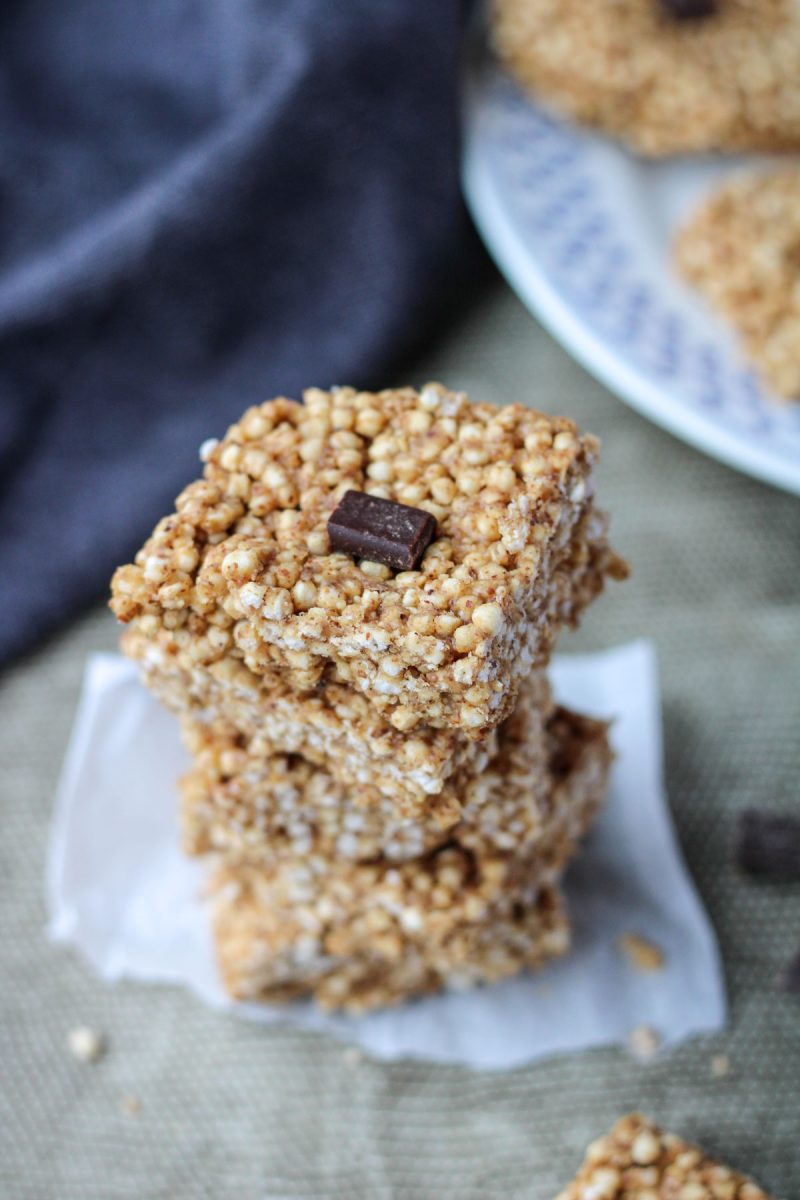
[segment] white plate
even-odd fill
[[[525,304],[586,368],[645,416],[714,457],[777,486],[800,494],[800,404],[784,404],[770,397],[744,363],[735,338],[677,278],[670,264],[670,246],[677,225],[715,181],[746,164],[740,159],[697,158],[655,163],[639,160],[612,141],[558,121],[523,94],[494,63],[483,58],[470,69],[466,94],[464,189],[474,220],[498,265]]]

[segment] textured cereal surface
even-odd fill
[[[183,632],[192,643],[195,665],[207,667],[233,654],[255,675],[279,669],[295,691],[309,691],[331,675],[364,693],[402,733],[421,723],[457,728],[478,739],[510,713],[522,678],[547,657],[559,627],[575,622],[609,575],[624,576],[625,568],[606,545],[604,519],[593,507],[591,469],[598,453],[595,438],[580,436],[573,422],[514,404],[502,408],[469,402],[467,396],[430,384],[418,392],[408,388],[373,394],[346,389],[306,391],[303,404],[281,398],[250,409],[217,446],[204,447],[205,477],[187,487],[135,559],[114,575],[112,609],[151,638],[161,628]],[[401,572],[328,550],[327,519],[345,491],[353,488],[422,508],[435,515],[439,532],[416,571]]]
[[[164,704],[183,719],[184,727],[195,728],[194,738],[203,736],[200,727],[223,739],[242,738],[256,755],[297,754],[329,771],[333,778],[347,786],[375,789],[394,803],[399,815],[414,816],[433,811],[454,774],[479,772],[496,751],[496,730],[477,743],[456,730],[419,725],[409,734],[400,733],[363,695],[344,684],[329,682],[309,693],[295,693],[280,670],[256,675],[232,654],[208,664],[195,662],[196,643],[188,631],[159,629],[154,636],[145,636],[137,622],[123,634],[122,647],[126,654],[139,664],[144,682]],[[534,673],[522,686],[523,690],[546,686],[541,672]]]
[[[701,20],[678,21],[666,15],[656,0],[493,0],[493,39],[498,52],[521,83],[560,113],[618,136],[642,153],[653,156],[720,149],[778,151],[800,149],[800,7],[792,0],[719,0],[715,13]]]
[[[505,853],[493,849],[476,853],[452,838],[439,850],[411,861],[354,863],[307,854],[299,857],[279,855],[270,863],[229,856],[211,881],[215,938],[223,982],[234,998],[271,1001],[309,993],[324,1007],[355,1011],[397,1003],[413,995],[447,986],[460,987],[501,979],[567,950],[568,926],[560,900],[552,885],[576,850],[580,836],[605,795],[609,755],[603,728],[564,716],[563,728],[553,739],[550,763],[553,812],[570,812],[572,820],[533,845]]]
[[[584,1164],[573,1182],[558,1196],[556,1200],[771,1200],[762,1189],[738,1173],[713,1161],[702,1150],[659,1128],[639,1113],[632,1113],[622,1118],[609,1133],[589,1146]]]
[[[195,767],[181,781],[184,848],[191,854],[215,853],[242,855],[268,863],[283,855],[360,860],[379,858],[402,861],[431,852],[453,839],[476,853],[541,848],[549,864],[557,857],[558,846],[574,843],[593,814],[571,804],[576,790],[554,788],[548,764],[572,754],[585,770],[605,774],[608,764],[599,751],[606,743],[606,727],[558,709],[546,726],[547,711],[522,703],[500,728],[498,751],[485,770],[443,793],[439,804],[415,818],[401,818],[394,805],[373,788],[351,790],[336,781],[326,769],[315,767],[299,756],[275,755],[264,759],[248,746],[191,728],[189,746],[197,754]]]
[[[354,859],[374,857],[405,858],[437,848],[463,820],[479,821],[487,837],[495,826],[497,839],[511,849],[523,829],[521,809],[536,808],[536,793],[546,793],[548,746],[546,724],[554,709],[544,672],[537,672],[523,686],[516,709],[491,740],[491,752],[451,775],[441,791],[412,805],[406,796],[387,796],[373,783],[360,784],[341,781],[341,762],[336,758],[321,759],[316,766],[299,754],[275,753],[261,733],[245,739],[224,726],[183,721],[184,739],[196,765],[182,780],[184,842],[190,853],[244,849],[267,852],[290,844],[292,854],[312,851]],[[503,824],[497,809],[498,793],[504,793]],[[382,763],[374,762],[374,778],[378,780]]]
[[[340,880],[336,893],[312,894],[296,879],[291,904],[284,908],[286,881],[243,866],[222,868],[213,882],[215,907],[214,933],[224,986],[235,999],[253,1002],[277,1002],[310,995],[321,1008],[356,1013],[401,1003],[413,997],[448,987],[459,989],[499,981],[568,951],[569,925],[561,897],[555,888],[529,889],[510,884],[498,862],[487,863],[485,872],[464,852],[452,847],[428,859],[392,868],[380,878],[380,868],[363,866],[357,889]]]
[[[800,400],[800,167],[792,166],[769,172],[735,177],[713,193],[688,221],[676,242],[676,260],[681,273],[740,334],[746,351],[769,388],[779,396]]]

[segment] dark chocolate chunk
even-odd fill
[[[658,0],[659,6],[666,16],[678,21],[703,19],[713,15],[717,7],[716,0]]]
[[[777,881],[800,881],[800,817],[755,810],[744,810],[739,816],[735,851],[737,865],[747,872]]]
[[[387,565],[399,570],[411,570],[417,567],[426,549],[437,534],[436,518],[424,510],[349,489],[329,518],[328,529],[331,549]]]
[[[781,989],[786,992],[794,994],[800,994],[800,948],[795,955],[786,966],[783,971],[781,976],[780,983]]]

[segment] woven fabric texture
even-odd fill
[[[523,399],[576,417],[605,440],[600,493],[613,514],[614,541],[634,565],[634,577],[598,602],[579,635],[563,639],[561,649],[596,648],[646,634],[657,643],[662,678],[667,786],[681,842],[719,935],[730,994],[730,1028],[721,1036],[696,1040],[646,1065],[614,1048],[547,1061],[512,1073],[482,1073],[417,1063],[375,1064],[320,1036],[254,1026],[212,1013],[177,989],[102,984],[65,949],[49,946],[44,936],[43,871],[52,799],[87,653],[116,645],[112,618],[99,610],[3,678],[0,688],[0,760],[3,764],[0,872],[0,1194],[19,1200],[149,1200],[153,1198],[434,1198],[551,1200],[577,1169],[585,1143],[635,1106],[753,1175],[782,1200],[800,1195],[800,999],[780,993],[776,977],[800,940],[800,887],[754,883],[738,876],[729,857],[736,812],[750,804],[797,811],[800,770],[800,608],[800,502],[716,464],[644,422],[582,373],[499,285],[424,362],[408,363],[402,382],[437,377],[489,400]],[[109,1039],[106,1056],[91,1066],[74,1061],[65,1047],[66,1034],[78,1024],[96,1028]],[[711,1058],[726,1055],[730,1073],[715,1078]]]

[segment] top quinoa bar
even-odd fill
[[[203,446],[204,478],[189,485],[178,498],[175,512],[161,521],[132,564],[120,568],[113,578],[111,607],[122,622],[134,622],[150,638],[161,628],[188,632],[198,668],[233,654],[257,675],[279,670],[290,688],[306,693],[327,682],[344,683],[359,691],[403,733],[421,722],[482,738],[512,711],[521,680],[546,659],[560,626],[574,623],[608,576],[624,577],[625,565],[607,546],[605,517],[594,508],[591,475],[599,444],[564,418],[552,418],[518,404],[495,408],[433,384],[372,394],[347,388],[305,391],[303,404],[282,397],[249,409],[220,442]],[[436,518],[438,529],[417,570],[395,573],[383,565],[330,552],[326,522],[341,498],[351,488],[426,510]]]

